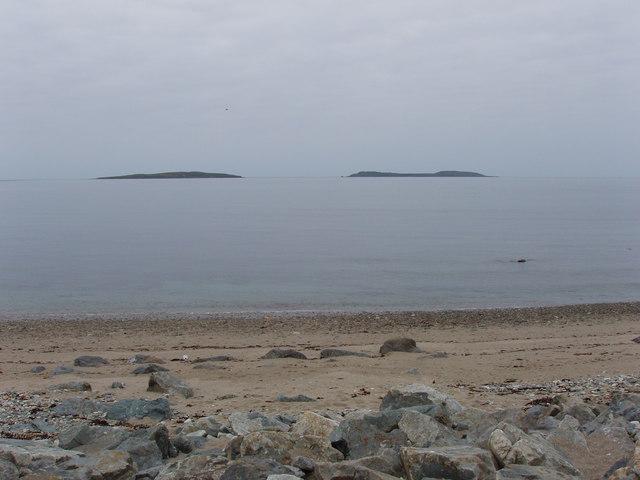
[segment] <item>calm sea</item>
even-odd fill
[[[333,310],[428,309],[603,302],[640,299],[640,179],[394,178],[373,179],[325,178],[276,178],[268,179],[13,181],[0,182],[0,312],[86,312],[300,310]],[[527,263],[513,262],[526,257]]]

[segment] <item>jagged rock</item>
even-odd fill
[[[125,384],[122,382],[118,381],[114,381],[113,383],[112,381],[111,388],[114,389],[123,389],[125,388]]]
[[[327,358],[342,357],[346,356],[365,357],[372,357],[367,353],[331,348],[321,350],[320,355],[321,359]]]
[[[144,430],[131,436],[118,445],[115,449],[121,451],[128,453],[131,457],[136,468],[140,471],[147,471],[152,468],[162,466],[163,464],[163,457],[155,441],[149,439]]]
[[[195,420],[187,419],[178,430],[178,433],[185,435],[198,431],[204,431],[208,435],[214,437],[224,428],[213,416],[207,416]]]
[[[213,457],[206,455],[191,455],[183,459],[167,465],[160,470],[155,480],[218,480],[227,462],[226,458],[222,457]]]
[[[192,452],[196,447],[194,443],[193,439],[189,438],[185,435],[180,434],[171,438],[171,441],[175,448],[180,452],[188,454]]]
[[[83,391],[91,391],[92,389],[91,385],[85,381],[71,381],[73,382],[68,382],[60,384],[55,385],[51,387],[51,390],[63,390],[80,392]]]
[[[539,433],[527,434],[516,426],[505,422],[501,422],[486,432],[478,442],[479,446],[490,448],[489,441],[494,430],[500,430],[507,438],[511,442],[512,446],[507,455],[500,461],[504,464],[520,464],[538,466],[544,466],[571,475],[579,475],[580,473],[570,460],[551,443]]]
[[[150,433],[150,438],[156,443],[157,447],[161,453],[163,459],[165,459],[176,456],[177,454],[176,450],[171,441],[169,437],[169,433],[167,427],[162,423],[155,426]]]
[[[516,465],[509,465],[497,472],[496,476],[496,480],[578,480],[582,478],[581,476],[575,476],[560,472],[546,467],[540,466]]]
[[[38,442],[20,440],[0,439],[0,459],[7,460],[13,463],[19,468],[28,467],[33,463],[46,464],[53,465],[66,463],[69,464],[79,464],[85,455],[81,452],[54,447]]]
[[[381,355],[384,355],[390,352],[418,352],[420,351],[417,346],[415,340],[408,338],[393,338],[385,341],[379,350]]]
[[[64,365],[59,365],[54,368],[52,372],[53,375],[57,375],[68,374],[74,372],[74,369],[68,366]]]
[[[302,413],[298,418],[297,422],[293,426],[291,430],[293,433],[301,436],[306,435],[318,436],[324,438],[329,439],[332,432],[338,426],[338,422],[320,415],[313,412],[308,411]]]
[[[143,418],[147,417],[157,420],[164,420],[171,417],[171,412],[169,402],[166,398],[159,398],[155,400],[133,399],[128,399],[110,403],[96,401],[77,398],[70,398],[62,401],[53,408],[54,413],[59,415],[80,416],[86,416],[90,415],[94,412],[99,412],[104,413],[107,419],[125,421],[131,418]]]
[[[45,371],[46,369],[47,368],[41,365],[36,365],[38,366],[35,366],[30,369],[31,373],[41,373]]]
[[[84,423],[71,426],[62,430],[58,435],[59,447],[70,450],[89,445],[94,444],[93,450],[110,449],[114,448],[119,444],[126,439],[129,434],[125,429],[117,427],[99,426],[94,426]]]
[[[109,364],[108,360],[104,358],[99,356],[94,356],[87,355],[78,357],[74,361],[74,366],[81,367],[97,367]]]
[[[397,480],[398,477],[392,476],[388,474],[370,469],[353,461],[347,461],[336,463],[321,463],[317,464],[314,470],[314,475],[317,480],[343,480],[347,479],[368,480]]]
[[[139,470],[135,476],[135,480],[155,480],[159,473],[163,466],[156,466],[143,470]]]
[[[404,433],[413,446],[420,447],[455,445],[458,441],[452,430],[437,421],[431,417],[415,411],[408,410],[403,413],[398,425],[399,429]]]
[[[258,456],[270,458],[284,464],[290,464],[295,457],[302,456],[309,458],[315,461],[326,461],[335,462],[343,459],[342,453],[332,447],[329,441],[320,437],[308,436],[299,436],[288,432],[266,431],[250,433],[244,437],[240,448],[241,456]]]
[[[252,432],[261,431],[289,431],[289,425],[281,421],[258,412],[235,412],[229,416],[229,421],[233,430],[239,435],[246,435]]]
[[[569,415],[577,419],[581,425],[585,424],[594,420],[597,417],[593,411],[592,407],[584,403],[576,403],[564,408],[562,417]]]
[[[129,359],[129,363],[134,364],[152,363],[155,364],[165,364],[164,360],[156,356],[148,354],[137,354],[130,358]]]
[[[168,369],[162,366],[155,364],[148,364],[146,365],[142,365],[136,368],[132,372],[133,375],[148,374],[159,372],[168,372]]]
[[[100,453],[95,464],[91,468],[90,480],[128,480],[132,478],[136,472],[131,456],[126,452],[114,450],[107,450]]]
[[[464,407],[456,400],[451,396],[426,385],[416,384],[412,384],[406,386],[395,388],[391,390],[386,394],[381,403],[380,410],[391,410],[426,405],[438,405],[444,407],[449,414],[454,414],[463,411]]]
[[[425,478],[435,478],[457,480],[495,480],[495,469],[490,451],[475,447],[465,446],[455,446],[453,447],[423,448],[405,447],[401,449],[401,456],[404,467],[409,480],[421,480]]]
[[[7,480],[18,480],[19,476],[19,471],[17,467],[12,463],[6,460],[0,459],[0,479]]]
[[[292,403],[297,402],[313,402],[316,400],[312,398],[302,394],[300,394],[292,396],[287,396],[283,394],[278,394],[276,397],[276,401],[281,402],[288,402]]]
[[[299,456],[294,458],[291,464],[294,467],[299,469],[306,474],[313,472],[315,468],[316,464],[313,460],[307,457]]]
[[[489,449],[497,460],[498,466],[503,467],[505,464],[510,451],[513,445],[511,441],[501,429],[496,429],[489,435],[488,444]]]
[[[278,359],[285,358],[304,359],[308,358],[302,353],[298,351],[291,349],[272,349],[260,358],[262,359]]]
[[[285,466],[273,460],[256,457],[246,457],[230,462],[219,480],[266,480],[269,475],[278,474],[291,474],[295,472],[290,468]],[[209,480],[205,478],[198,480]],[[157,480],[167,480],[161,478]]]
[[[179,394],[185,398],[189,398],[193,396],[193,389],[182,380],[177,377],[166,372],[157,372],[151,374],[147,390],[149,391],[163,393],[175,393]]]
[[[388,412],[366,413],[358,412],[349,415],[335,428],[330,437],[332,446],[343,453],[346,458],[354,459],[368,456],[375,455],[381,446],[390,447],[406,445],[408,440],[405,434],[397,427],[403,411],[392,411]]]

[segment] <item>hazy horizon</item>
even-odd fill
[[[0,179],[70,179],[183,170],[230,173],[250,177],[312,177],[345,176],[358,171],[433,172],[441,170],[464,170],[505,177],[599,177],[640,176],[640,3],[628,0],[515,3],[503,0],[363,2],[207,2],[203,0],[144,2],[98,0],[87,4],[70,0],[33,2],[10,0],[0,3],[0,15],[6,20],[0,28]]]

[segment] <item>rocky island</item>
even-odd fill
[[[451,170],[453,171],[440,171],[433,173],[400,173],[390,172],[368,171],[362,171],[349,175],[348,178],[367,177],[486,177],[488,176],[476,172],[458,171]]]
[[[175,172],[167,172],[148,174],[135,174],[116,176],[96,177],[101,180],[108,179],[187,179],[210,178],[242,178],[241,176],[222,173],[211,173],[196,171],[179,171]]]

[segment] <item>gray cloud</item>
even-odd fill
[[[0,178],[51,177],[86,177],[127,172],[196,169],[261,176],[298,175],[339,175],[366,168],[405,171],[428,171],[447,168],[476,170],[499,175],[640,175],[640,3],[635,0],[582,0],[515,2],[508,0],[408,0],[316,1],[294,0],[244,1],[38,0],[5,0],[0,7]]]

